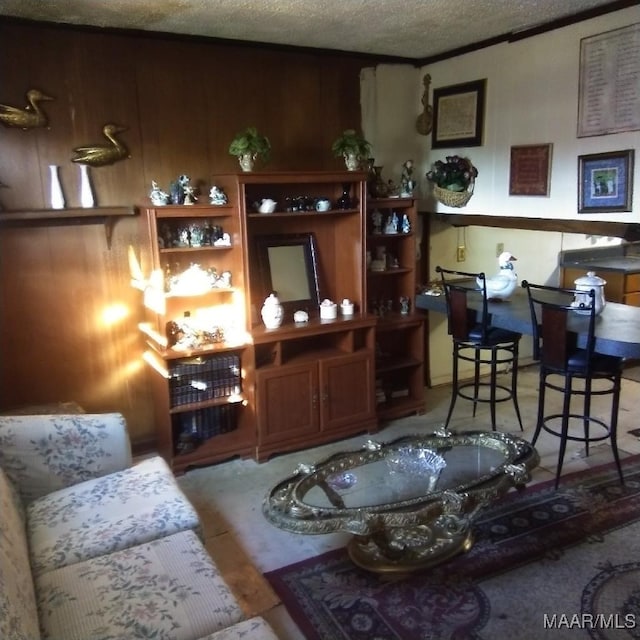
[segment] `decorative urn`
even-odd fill
[[[585,291],[585,294],[576,294],[575,299],[575,306],[582,304],[589,305],[589,299],[588,292],[593,289],[595,293],[595,311],[596,315],[600,314],[604,308],[606,303],[604,292],[605,280],[597,276],[594,271],[589,271],[586,275],[578,278],[574,281],[576,291]],[[578,313],[588,313],[587,311],[578,311]]]
[[[275,329],[281,326],[284,316],[284,312],[283,307],[275,293],[271,293],[265,300],[261,310],[261,314],[264,325],[268,329]]]

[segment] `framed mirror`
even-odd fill
[[[259,236],[255,238],[257,258],[263,299],[273,292],[277,294],[286,314],[292,313],[298,310],[306,310],[310,316],[319,314],[320,290],[316,242],[313,232],[302,234],[286,234]]]

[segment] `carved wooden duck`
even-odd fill
[[[126,127],[122,127],[114,124],[108,124],[103,127],[103,134],[111,144],[101,145],[95,145],[78,147],[74,149],[76,156],[72,158],[72,162],[89,165],[95,167],[108,165],[129,157],[129,152],[125,145],[116,138],[115,134],[126,130]]]
[[[518,284],[518,277],[514,269],[513,261],[518,260],[508,251],[500,254],[498,261],[500,270],[496,275],[485,278],[488,299],[493,300],[506,300],[513,294]],[[477,285],[482,286],[481,280]]]
[[[26,130],[31,128],[46,127],[48,123],[48,117],[39,106],[39,102],[47,100],[54,100],[37,89],[32,89],[27,92],[26,97],[29,104],[23,109],[7,105],[0,105],[0,121],[4,126],[20,128]]]

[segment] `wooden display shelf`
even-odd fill
[[[348,215],[358,213],[358,209],[331,209],[327,211],[318,211],[314,210],[304,211],[275,211],[271,213],[248,213],[247,218],[283,218],[306,217],[329,217],[341,215]]]
[[[207,344],[196,349],[182,350],[177,350],[167,347],[167,339],[152,327],[150,322],[139,323],[138,328],[145,337],[147,345],[161,358],[165,360],[173,360],[183,358],[192,358],[200,356],[206,356],[214,354],[245,349],[249,344],[245,342],[223,342]]]
[[[379,418],[382,422],[402,417],[412,413],[420,413],[424,412],[424,406],[425,402],[423,397],[417,398],[405,397],[393,398],[377,405],[376,410]]]
[[[206,211],[209,217],[227,217],[233,215],[233,207],[230,205],[193,204],[195,205],[164,205],[155,207],[144,205],[148,208],[154,210],[156,218],[160,219],[169,218],[183,218],[202,217],[202,213]]]
[[[104,224],[107,246],[110,250],[113,231],[116,222],[121,217],[137,215],[138,211],[135,207],[94,207],[90,208],[46,209],[38,210],[11,211],[0,213],[0,227],[20,227],[53,226],[76,224]]]
[[[234,247],[231,245],[202,245],[204,246],[192,247],[194,246],[175,247],[171,247],[159,249],[160,255],[175,253],[198,252],[216,250],[229,250]]]
[[[420,366],[423,362],[416,358],[409,356],[405,356],[403,357],[398,357],[382,358],[376,361],[376,374],[383,374],[408,368]]]
[[[215,435],[200,443],[194,450],[187,453],[175,453],[172,457],[171,465],[174,473],[178,475],[193,467],[204,466],[227,460],[236,457],[246,458],[255,456],[255,445],[247,439],[241,430],[236,430]]]
[[[366,272],[370,276],[377,276],[386,277],[404,274],[413,272],[413,269],[401,267],[392,267],[384,270],[379,271],[370,269]]]
[[[241,394],[233,394],[235,395],[209,399],[197,402],[187,403],[170,407],[170,413],[175,414],[184,413],[201,409],[205,409],[211,407],[233,404],[243,403],[246,401],[244,396]]]

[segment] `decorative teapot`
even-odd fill
[[[589,271],[586,275],[578,278],[574,281],[576,290],[588,292],[593,289],[595,293],[594,303],[596,316],[600,314],[604,308],[606,303],[604,292],[605,280],[597,276],[594,271]],[[590,305],[590,299],[587,294],[576,294],[574,303],[575,307],[581,304]],[[590,312],[577,310],[577,312],[585,314]]]
[[[269,198],[264,198],[258,205],[258,211],[261,213],[273,213],[276,208],[277,202]]]

